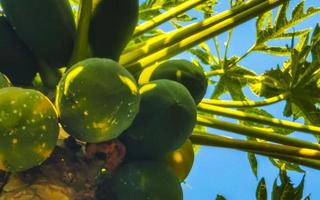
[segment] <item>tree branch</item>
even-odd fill
[[[91,16],[92,6],[92,0],[81,0],[80,7],[81,8],[77,11],[80,12],[80,13],[78,21],[78,25],[76,35],[75,42],[73,50],[68,66],[69,67],[75,63],[88,57],[89,57],[89,48],[88,35]]]
[[[197,124],[204,126],[210,127],[232,132],[251,137],[258,138],[282,144],[298,147],[310,148],[311,149],[320,150],[320,145],[318,144],[294,138],[279,134],[277,134],[271,131],[267,131],[259,129],[260,128],[249,127],[242,125],[232,123],[219,120],[210,118],[200,115],[198,115],[197,120]]]
[[[291,129],[292,130],[315,134],[320,135],[320,127],[316,126],[308,125],[304,125],[302,124],[289,121],[277,119],[278,118],[271,118],[243,112],[242,111],[227,109],[223,107],[221,107],[200,103],[197,108],[201,111],[216,115],[219,115],[227,117],[235,118],[241,120],[245,120],[259,123],[274,126]]]
[[[244,11],[232,17],[223,20],[215,25],[211,25],[207,27],[201,31],[192,32],[192,35],[184,35],[178,38],[179,40],[174,42],[170,47],[166,47],[163,41],[160,41],[160,48],[154,48],[149,46],[145,46],[141,48],[142,52],[133,52],[128,58],[128,54],[123,56],[120,60],[120,64],[126,65],[129,71],[134,72],[132,73],[139,71],[143,68],[176,55],[186,50],[219,34],[244,22],[249,20],[258,15],[277,6],[278,5],[287,1],[288,0],[268,0],[270,1],[265,1],[254,7]],[[164,35],[167,36],[164,41],[170,39],[173,35]],[[151,50],[155,52],[147,57]],[[200,27],[205,27],[201,24],[204,22],[200,22]],[[137,58],[142,58],[136,62]]]
[[[253,141],[246,141],[228,138],[212,134],[203,134],[199,135],[192,135],[190,138],[193,144],[210,146],[215,147],[221,147],[230,148],[247,152],[250,152],[262,155],[267,156],[273,157],[300,164],[311,167],[316,169],[320,169],[320,165],[319,156],[320,151],[313,150],[309,149],[292,147],[290,146],[273,144],[257,142]]]
[[[193,8],[198,5],[207,1],[209,0],[189,0],[161,14],[153,18],[153,19],[142,24],[137,26],[133,35],[133,37],[136,37],[142,34],[143,34],[151,29],[152,29],[161,24],[177,16],[178,15],[183,13]]]
[[[242,101],[230,101],[214,99],[204,99],[200,102],[202,103],[215,106],[230,107],[254,107],[270,105],[281,101],[288,98],[290,93],[288,92],[287,92],[274,97],[268,98],[261,101],[254,101],[250,100]]]

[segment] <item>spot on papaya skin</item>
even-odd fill
[[[182,71],[181,70],[177,70],[176,73],[177,80],[180,81],[182,78]]]
[[[132,80],[125,76],[118,75],[118,76],[122,83],[123,83],[128,86],[130,90],[133,94],[137,94],[138,93],[138,89],[136,85]]]
[[[98,129],[103,129],[107,128],[108,124],[104,122],[93,122],[92,125],[93,128]]]
[[[14,145],[18,143],[18,139],[17,138],[13,138],[11,142],[13,143],[11,144],[15,144]]]
[[[5,171],[6,170],[6,166],[4,162],[2,161],[4,160],[2,155],[0,155],[0,170],[4,170]]]
[[[43,142],[41,145],[37,145],[34,149],[33,147],[33,152],[34,152],[44,158],[48,158],[51,154],[51,150],[45,148],[46,145],[43,145]]]
[[[140,89],[140,94],[142,94],[146,92],[148,92],[156,88],[158,86],[154,83],[150,83],[150,84],[143,85]]]
[[[83,66],[78,66],[71,71],[69,73],[66,78],[64,88],[64,92],[63,90],[64,95],[67,95],[69,86],[70,86],[70,84],[81,72],[84,68]]]
[[[173,157],[176,162],[178,163],[182,163],[183,161],[183,157],[181,153],[174,153]]]

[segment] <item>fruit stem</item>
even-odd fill
[[[137,60],[141,58],[151,54],[162,48],[166,47],[175,42],[179,41],[183,38],[188,38],[186,37],[201,31],[222,21],[232,17],[237,14],[242,12],[256,5],[260,2],[263,2],[263,0],[254,0],[256,1],[251,1],[247,3],[247,2],[242,5],[229,10],[223,12],[199,22],[192,24],[159,36],[152,38],[145,42],[139,43],[135,45],[124,51],[124,53],[119,61],[123,64],[132,63]]]
[[[156,41],[151,39],[151,43],[145,45],[139,49],[133,51],[123,55],[120,59],[120,63],[135,71],[150,65],[157,61],[163,60],[178,54],[225,31],[238,25],[250,19],[287,1],[288,0],[273,0],[267,1],[255,0],[231,10],[224,12],[219,15],[208,18],[199,23],[193,24],[169,33],[163,35],[163,39],[159,39],[158,36]]]
[[[251,141],[246,141],[230,138],[225,137],[213,134],[209,134],[193,135],[190,138],[193,144],[210,146],[215,147],[222,147],[234,149],[242,151],[255,153],[261,155],[273,157],[303,165],[317,169],[320,169],[320,163],[319,159],[320,151],[313,150],[304,148],[300,148],[284,145],[266,143]]]
[[[58,68],[52,67],[51,67],[44,61],[40,59],[38,59],[38,62],[40,67],[39,72],[43,85],[48,88],[51,89],[55,90],[58,83],[61,77],[61,74]]]
[[[209,71],[205,73],[206,77],[209,77],[223,75],[225,73],[223,69],[217,69],[219,70],[215,70]]]
[[[279,134],[272,131],[263,130],[263,129],[236,124],[219,120],[200,115],[198,115],[197,120],[197,124],[208,127],[213,128],[229,131],[243,135],[251,137],[258,138],[282,144],[298,147],[302,147],[311,149],[320,150],[320,144],[318,144],[298,139]]]
[[[222,107],[210,105],[202,103],[198,103],[198,108],[200,111],[216,115],[220,115],[222,116],[229,117],[241,120],[245,120],[259,123],[278,127],[287,128],[292,130],[305,132],[308,133],[320,135],[320,127],[311,125],[304,125],[299,123],[283,120],[279,120],[281,119],[267,117],[249,113],[246,113],[241,111],[229,109]]]
[[[80,16],[78,20],[78,25],[76,33],[76,37],[72,55],[69,61],[68,66],[69,67],[78,62],[86,58],[90,57],[90,52],[88,40],[88,35],[90,23],[92,8],[92,0],[81,0],[80,5],[79,3],[79,8],[78,12],[80,12]]]
[[[136,37],[143,34],[148,31],[165,22],[177,16],[178,15],[183,13],[193,8],[198,5],[207,1],[209,0],[189,0],[161,14],[142,24],[137,26],[134,32],[133,37]]]
[[[230,107],[254,107],[270,105],[275,103],[279,102],[288,98],[290,93],[288,92],[269,98],[267,98],[261,101],[254,101],[250,100],[240,101],[232,101],[213,99],[203,99],[201,102],[201,103],[215,106]]]

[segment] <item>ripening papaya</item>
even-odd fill
[[[153,80],[163,79],[167,79],[176,81],[184,85],[190,92],[194,99],[196,104],[200,102],[204,96],[206,92],[208,81],[204,73],[203,69],[186,60],[179,59],[177,60],[169,60],[157,65],[152,66],[147,68],[140,74],[138,83],[143,84]]]
[[[99,176],[97,179],[97,186],[95,192],[96,200],[183,200],[183,194],[182,189],[178,180],[175,176],[173,172],[167,166],[162,163],[158,162],[145,162],[135,162],[126,164],[121,166],[113,172],[108,172]]]
[[[182,85],[174,81],[162,79],[160,80],[152,81],[142,86],[139,91],[141,96],[140,109],[136,117],[130,127],[122,134],[120,138],[127,148],[127,160],[144,159],[153,159],[162,157],[166,154],[180,147],[191,134],[196,121],[196,106],[192,97],[187,89]]]
[[[83,141],[93,143],[104,142],[118,137],[131,124],[139,109],[139,96],[137,84],[129,72],[122,66],[111,59],[99,58],[89,58],[73,65],[62,77],[58,85],[56,95],[56,105],[63,128],[71,135],[75,138]]]
[[[75,33],[75,23],[73,14],[68,0],[0,0],[4,13],[8,18],[14,29],[21,39],[23,40],[36,56],[37,58],[42,60],[52,67],[58,67],[65,66],[69,60],[73,49]]]
[[[59,130],[57,113],[51,101],[43,94],[38,91],[31,89],[26,89],[15,87],[0,88],[0,170],[14,172],[23,171],[39,165],[49,157],[57,143]]]
[[[194,152],[192,143],[190,139],[187,139],[183,145],[177,149],[175,151],[171,152],[164,157],[164,162],[172,169],[179,180],[181,182],[183,182],[190,172],[193,165],[194,159]]]
[[[5,75],[0,72],[0,88],[8,87],[12,86],[12,83],[11,82],[6,75]]]
[[[130,40],[133,33],[136,25],[138,21],[139,0],[100,0],[95,6],[90,24],[89,33],[89,41],[93,58],[94,57],[100,57],[112,59],[118,61],[121,53],[127,44]]]
[[[13,28],[10,24],[7,18],[3,16],[0,16],[0,72],[4,73],[11,80],[14,85],[31,85],[32,81],[35,76],[38,69],[38,64],[33,54],[30,50],[18,36],[15,32]]]

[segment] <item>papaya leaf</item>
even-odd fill
[[[298,30],[293,32],[289,32],[283,33],[279,35],[275,38],[271,38],[270,41],[272,40],[283,39],[290,39],[294,37],[300,37],[304,36],[304,35],[309,33],[311,30],[311,28],[306,28],[308,29]]]
[[[134,39],[130,41],[130,43],[126,46],[129,47],[130,47],[136,44],[141,43],[150,39],[157,36],[164,34],[165,32],[160,29],[153,29],[144,34],[134,38]]]
[[[201,49],[191,48],[193,49],[187,50],[191,53],[197,57],[201,62],[202,63],[208,65],[214,64],[212,62],[211,54],[209,54],[203,50]]]
[[[305,200],[311,200],[311,196],[310,198],[311,195],[310,194],[303,199]]]
[[[243,93],[242,88],[246,86],[248,82],[247,76],[256,76],[255,72],[244,67],[239,65],[235,65],[234,62],[239,58],[237,57],[232,57],[228,59],[220,60],[220,63],[221,61],[220,67],[224,72],[220,77],[220,78],[216,86],[212,95],[212,98],[218,99],[222,94],[226,93],[230,93],[230,96],[231,94],[233,100],[243,100],[245,99],[245,95]]]
[[[311,46],[311,50],[312,58],[313,62],[315,62],[319,64],[320,62],[320,29],[319,25],[315,25],[317,26],[314,29],[314,31],[312,37]]]
[[[280,185],[278,185],[277,180],[278,182],[278,178],[275,179],[273,186],[272,196],[272,200],[298,200],[302,199],[303,193],[305,176],[304,175],[298,186],[296,186],[295,188],[290,179],[287,175],[286,171],[283,169],[281,169],[280,172]]]
[[[257,38],[255,44],[251,47],[250,51],[258,51],[271,54],[281,56],[286,55],[290,52],[285,51],[285,48],[274,47],[270,47],[265,43],[270,40],[281,39],[293,37],[300,37],[306,34],[310,30],[308,29],[295,31],[291,32],[287,32],[289,28],[290,28],[310,17],[320,12],[320,8],[310,7],[305,11],[304,5],[304,1],[303,1],[296,5],[291,14],[291,18],[289,21],[287,16],[287,12],[289,5],[289,1],[282,5],[277,14],[274,21],[276,21],[272,25],[272,12],[270,11],[263,14],[257,19],[256,24],[256,32]]]
[[[251,127],[255,127],[259,128],[270,129],[274,131],[276,133],[284,135],[287,135],[293,132],[294,131],[285,128],[272,126],[260,124],[258,123],[247,121],[239,121],[240,124]],[[250,114],[255,114],[255,115],[267,117],[274,118],[271,114],[267,112],[267,111],[260,108],[240,108],[242,109],[237,109]]]
[[[250,152],[247,154],[251,169],[251,170],[257,179],[258,175],[258,162],[254,153],[250,153]]]
[[[240,5],[246,2],[245,0],[231,0],[230,3],[230,4],[232,8]]]
[[[176,21],[185,22],[187,22],[192,21],[198,19],[194,17],[192,17],[190,16],[184,13],[184,14],[179,15],[174,18]]]
[[[255,79],[251,79],[249,82],[249,86],[252,92],[258,96],[263,96],[268,98],[271,97],[276,96],[288,90],[290,81],[290,75],[286,72],[281,70],[280,67],[278,67],[274,69],[268,70],[257,78]]]
[[[197,10],[203,13],[204,17],[204,18],[208,18],[208,17],[212,16],[214,7],[217,3],[217,0],[209,0],[204,3],[196,7],[196,11]]]
[[[269,158],[270,162],[276,167],[280,169],[282,168],[286,170],[297,171],[295,172],[304,173],[306,172],[298,165],[294,163],[292,163],[278,159],[273,158]]]
[[[265,180],[264,178],[261,178],[256,189],[256,199],[259,200],[267,200],[267,190]]]
[[[139,13],[139,17],[140,19],[145,21],[150,20],[156,16],[175,7],[180,4],[188,0],[146,0],[148,1],[144,1],[140,6]],[[195,19],[196,18],[191,17],[186,14],[184,14],[177,16],[175,19],[178,21],[191,21]]]
[[[218,58],[216,57],[212,54],[210,49],[207,43],[200,43],[198,46],[198,48],[193,48],[189,50],[189,52],[196,56],[203,64],[210,65],[212,69],[216,69],[219,67],[212,67],[217,65],[215,64],[218,64]]]
[[[225,197],[219,194],[216,196],[216,200],[227,200]]]
[[[290,54],[290,50],[289,49],[285,47],[275,46],[271,47],[266,45],[260,45],[259,47],[255,48],[255,51],[266,53],[279,56],[286,56]]]

